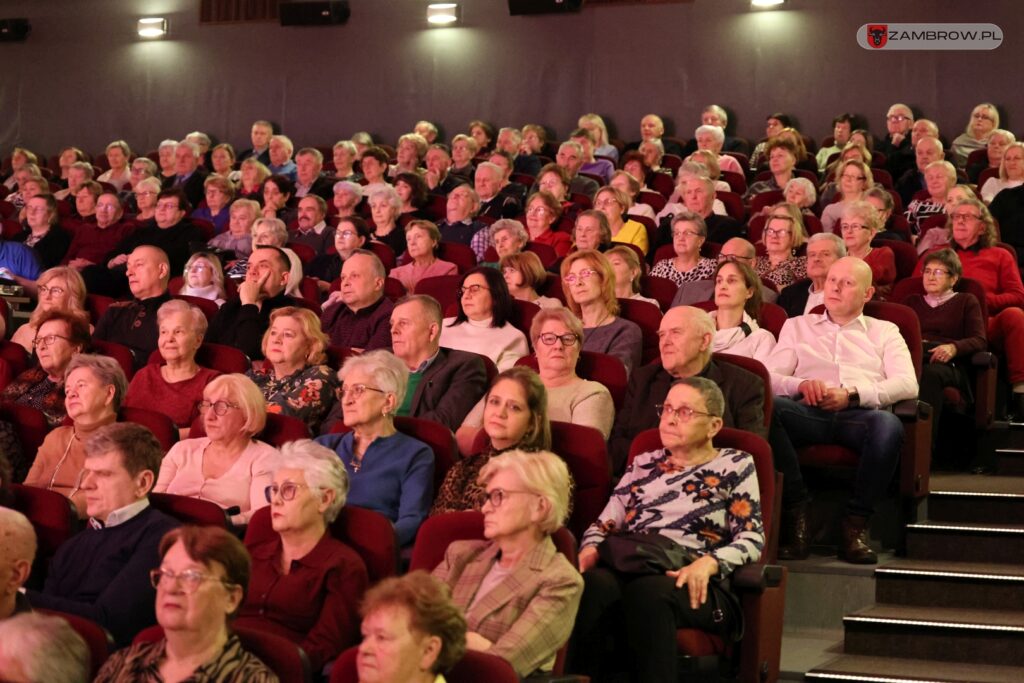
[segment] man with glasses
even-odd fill
[[[343,262],[339,291],[332,293],[325,302],[321,320],[322,329],[329,336],[332,345],[351,347],[359,352],[391,348],[390,318],[395,305],[383,295],[385,272],[383,264],[373,252],[359,249]]]
[[[846,245],[838,235],[831,233],[820,233],[811,236],[808,241],[806,253],[807,259],[807,277],[784,288],[778,297],[777,304],[782,307],[790,318],[806,314],[824,302],[824,285],[829,269],[838,259],[846,256]]]
[[[665,313],[658,330],[660,360],[633,370],[622,409],[618,411],[609,441],[609,453],[613,473],[617,474],[623,471],[632,439],[643,430],[659,427],[659,418],[653,406],[663,403],[674,381],[681,378],[698,376],[715,381],[725,396],[723,420],[726,427],[743,429],[767,438],[764,416],[764,400],[766,388],[759,377],[735,365],[712,360],[711,347],[716,325],[707,312],[694,307],[677,306]]]
[[[161,444],[149,430],[135,423],[111,423],[97,430],[85,444],[86,456],[81,487],[86,495],[86,509],[89,519],[86,529],[62,544],[53,559],[43,589],[26,591],[32,607],[75,614],[99,623],[111,633],[119,646],[127,645],[139,631],[155,623],[155,592],[150,583],[149,571],[160,564],[158,548],[162,536],[181,523],[150,506],[148,495],[156,480],[163,455]]]
[[[877,146],[877,150],[885,155],[887,167],[893,178],[899,178],[908,170],[913,167],[914,155],[910,131],[914,123],[914,115],[909,106],[901,103],[891,105],[886,114],[887,135]]]

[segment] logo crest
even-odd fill
[[[888,36],[888,24],[869,24],[866,26],[867,42],[872,48],[879,49],[886,45]]]

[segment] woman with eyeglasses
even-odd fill
[[[510,322],[518,317],[518,312],[502,273],[494,268],[479,266],[464,274],[458,290],[458,314],[454,317],[447,317],[443,320],[439,344],[446,348],[471,352],[486,356],[492,360],[500,371],[512,367],[518,359],[529,353],[526,336]]]
[[[628,195],[615,187],[607,186],[602,188],[596,193],[594,201],[594,208],[604,213],[607,218],[611,234],[611,239],[613,243],[631,244],[639,248],[645,255],[649,250],[649,241],[646,228],[640,222],[625,218],[631,203]]]
[[[232,524],[245,525],[255,510],[266,505],[264,489],[272,483],[272,470],[278,454],[273,447],[255,438],[264,428],[266,421],[266,403],[258,387],[241,373],[217,376],[204,389],[199,407],[206,436],[182,440],[174,445],[163,459],[154,491],[198,498],[211,501],[228,511]]]
[[[55,491],[69,498],[82,518],[86,517],[85,493],[81,488],[85,456],[84,443],[101,427],[116,421],[127,387],[127,380],[121,367],[114,359],[104,356],[80,353],[71,359],[64,372],[64,404],[67,415],[72,421],[71,425],[57,427],[48,434],[39,448],[24,483],[28,485]],[[66,341],[55,339],[40,339],[36,339],[47,347]]]
[[[34,341],[38,333],[40,319],[51,312],[58,311],[84,315],[88,320],[88,313],[85,309],[86,287],[81,275],[73,267],[59,266],[44,271],[36,281],[38,299],[37,304],[29,320],[17,328],[10,340],[22,346],[31,354],[34,349]],[[89,325],[90,333],[93,326]]]
[[[491,458],[481,469],[477,483],[483,490],[479,506],[483,516],[484,540],[459,540],[451,543],[432,575],[451,587],[454,602],[465,611],[467,623],[466,648],[484,652],[506,659],[520,677],[552,672],[557,652],[569,640],[584,585],[578,571],[556,549],[550,537],[568,518],[571,482],[566,463],[552,452],[513,450]]]
[[[956,185],[947,192],[944,208],[944,213],[946,217],[944,225],[936,225],[924,232],[919,238],[914,246],[918,254],[922,255],[926,253],[949,245],[951,222],[950,218],[953,214],[957,205],[968,199],[977,200],[978,196],[969,185]]]
[[[833,201],[824,208],[821,217],[823,230],[827,232],[837,232],[836,226],[840,219],[843,210],[850,202],[865,200],[865,193],[875,185],[870,167],[864,162],[851,159],[840,163],[836,170],[836,177],[840,192],[839,199]]]
[[[136,212],[131,218],[138,225],[155,219],[157,200],[162,188],[159,179],[153,177],[140,180],[133,189],[133,195],[135,200]]]
[[[964,133],[956,137],[951,145],[951,149],[956,167],[960,169],[965,168],[967,159],[971,152],[986,148],[993,131],[999,128],[1000,118],[999,113],[994,104],[988,103],[983,103],[976,106],[972,111],[970,119]]]
[[[211,252],[197,252],[190,257],[184,268],[184,283],[178,294],[198,297],[214,301],[218,306],[223,305],[226,298],[223,270],[219,258]]]
[[[672,243],[676,256],[672,258],[659,260],[649,273],[653,277],[667,278],[680,287],[687,282],[709,279],[715,273],[716,259],[702,257],[700,252],[707,236],[707,228],[704,219],[697,213],[683,209],[671,218]]]
[[[613,491],[607,506],[583,536],[578,560],[585,587],[573,634],[573,658],[567,670],[604,680],[627,666],[635,681],[675,683],[678,679],[676,629],[697,628],[730,640],[740,615],[739,604],[712,581],[715,576],[727,577],[736,567],[757,561],[763,551],[764,539],[757,476],[752,456],[740,450],[714,447],[712,439],[721,429],[725,398],[716,384],[706,378],[693,377],[674,381],[661,407],[659,429],[662,447],[636,456]],[[613,551],[607,538],[621,533],[655,533],[688,551],[692,560],[682,566],[649,573],[627,573],[615,565],[616,558],[629,559]]]
[[[323,292],[328,292],[332,283],[340,277],[343,264],[356,250],[364,248],[367,242],[372,239],[372,230],[363,218],[356,216],[347,216],[339,220],[334,235],[335,253],[328,253],[319,255],[313,259],[305,270],[306,275],[317,279],[318,288]]]
[[[861,259],[869,265],[872,271],[872,283],[875,299],[885,299],[891,291],[896,278],[895,255],[890,247],[873,247],[871,242],[883,226],[878,211],[869,203],[862,200],[845,205],[840,222],[841,235],[847,249],[847,255]]]
[[[796,256],[796,252],[807,240],[806,232],[803,222],[803,215],[798,206],[787,203],[780,203],[770,209],[762,233],[761,241],[766,249],[767,257],[757,259],[756,266],[758,276],[775,284],[779,290],[805,278],[807,262],[806,256]]]
[[[433,492],[434,455],[427,445],[398,431],[394,423],[395,416],[408,391],[409,372],[404,363],[389,351],[376,350],[346,359],[338,374],[343,386],[339,393],[344,424],[351,431],[320,436],[315,441],[334,451],[345,465],[351,485],[348,497],[349,504],[378,511],[393,522],[400,546],[409,546],[415,538],[417,530],[429,511]]]
[[[337,386],[334,372],[324,363],[329,340],[322,330],[317,315],[308,309],[291,306],[274,309],[270,316],[268,329],[264,334],[261,346],[264,360],[254,362],[253,367],[246,374],[261,390],[267,402],[267,411],[301,419],[314,434],[318,433],[320,424],[333,407]]]
[[[156,620],[163,630],[163,638],[153,642],[140,642],[114,653],[105,663],[94,680],[99,683],[152,683],[168,681],[212,680],[213,675],[218,683],[273,683],[279,679],[259,658],[244,649],[238,636],[231,632],[230,623],[245,598],[251,570],[250,559],[241,541],[223,528],[204,526],[185,526],[167,533],[160,543],[161,565],[151,571],[151,580],[156,592]]]
[[[367,571],[363,559],[351,548],[331,535],[329,528],[345,505],[350,482],[344,466],[334,452],[310,440],[288,442],[281,447],[271,485],[265,491],[271,510],[269,522],[271,533],[261,534],[246,544],[253,560],[247,595],[235,624],[284,636],[301,647],[310,660],[312,671],[319,671],[348,647],[357,643],[359,630],[358,605],[368,585]]]
[[[562,207],[558,199],[552,194],[544,190],[540,190],[528,198],[525,212],[529,241],[550,246],[560,258],[565,256],[571,248],[571,238],[568,233],[554,230],[553,226],[560,218],[562,214]]]
[[[745,262],[734,260],[727,260],[719,263],[715,278],[714,300],[717,309],[708,313],[715,322],[716,329],[712,342],[712,351],[753,358],[764,363],[774,348],[776,341],[772,333],[758,325],[762,301],[761,296],[762,283],[756,272]]]
[[[642,335],[638,325],[619,316],[619,304],[615,294],[616,281],[615,272],[607,258],[601,253],[594,251],[579,251],[573,253],[563,261],[561,268],[563,287],[568,307],[583,323],[583,350],[608,354],[620,358],[628,374],[640,364],[642,355]]]

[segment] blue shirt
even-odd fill
[[[347,503],[379,512],[393,521],[400,546],[406,546],[412,543],[419,527],[428,514],[433,498],[434,455],[430,448],[422,442],[399,432],[371,443],[363,457],[359,470],[355,471],[352,465],[354,434],[350,432],[344,434],[330,434],[316,438],[317,442],[335,451],[343,461],[351,483]]]
[[[34,251],[22,243],[0,240],[0,266],[8,269],[15,275],[31,280],[37,280],[41,271]]]
[[[295,162],[291,160],[280,166],[270,165],[269,168],[273,174],[280,175],[287,177],[294,182],[297,176],[297,168]]]

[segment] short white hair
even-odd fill
[[[82,637],[62,617],[30,612],[16,615],[0,622],[0,651],[7,657],[19,663],[27,680],[51,683],[83,683],[90,680],[90,651]]]
[[[338,374],[339,379],[344,383],[345,377],[354,370],[361,370],[371,375],[381,390],[394,395],[396,407],[401,405],[404,400],[407,391],[409,374],[408,368],[402,360],[389,351],[383,350],[376,350],[356,356],[349,357],[343,364]]]
[[[722,144],[724,143],[725,135],[723,129],[717,126],[709,125],[700,125],[695,131],[695,136],[698,136],[702,134],[708,134],[712,135],[717,143]]]
[[[285,469],[295,469],[303,471],[306,485],[312,489],[329,490],[334,491],[334,500],[324,512],[325,523],[329,524],[334,521],[346,503],[350,482],[345,466],[334,451],[309,439],[301,439],[285,443],[280,449],[280,456],[276,461],[277,466],[275,471]]]

